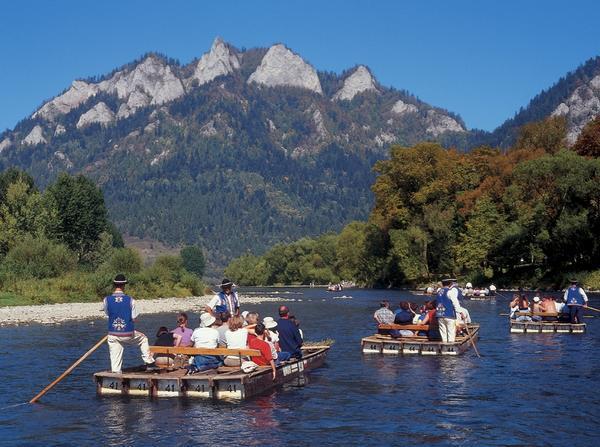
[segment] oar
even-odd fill
[[[28,402],[30,403],[34,403],[68,375],[81,363],[102,345],[107,339],[107,335],[106,335],[99,341],[89,350],[66,370],[56,379]]]
[[[592,307],[588,306],[584,306],[585,309],[594,310],[592,311],[600,312],[600,309],[599,309]]]
[[[468,324],[466,322],[465,325],[465,329],[469,338],[478,358],[481,358],[481,356],[477,348],[473,338],[468,328]]]

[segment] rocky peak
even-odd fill
[[[345,79],[342,87],[333,97],[334,100],[352,100],[356,95],[365,91],[377,91],[373,77],[367,67],[360,65],[352,74]]]
[[[198,62],[194,72],[190,80],[196,79],[200,85],[206,84],[219,76],[227,75],[240,68],[240,63],[238,57],[222,39],[216,37],[209,52],[204,54]]]
[[[140,91],[151,97],[150,104],[159,105],[177,98],[184,94],[184,89],[182,83],[178,77],[172,72],[171,67],[162,60],[154,55],[151,55],[146,58],[132,70],[128,72],[124,71],[117,72],[111,79],[104,81],[99,84],[99,88],[110,93],[116,93],[121,100],[127,98],[136,91]]]
[[[43,130],[40,125],[36,125],[24,139],[22,140],[22,144],[27,145],[31,145],[44,144],[48,142],[43,135]]]
[[[408,103],[403,102],[405,101],[399,100],[392,106],[391,112],[398,115],[402,115],[410,113],[414,113],[418,112],[418,108],[415,105]]]
[[[97,85],[78,80],[74,80],[67,91],[44,104],[41,108],[32,115],[33,118],[40,117],[50,121],[54,119],[58,116],[69,112],[83,103],[92,96],[96,95],[99,89]]]
[[[251,74],[247,82],[260,84],[268,86],[291,86],[303,88],[322,94],[322,90],[320,82],[315,69],[300,57],[281,44],[278,44],[271,47],[264,56],[259,67]]]
[[[427,125],[426,132],[434,137],[438,136],[445,132],[464,132],[465,128],[457,121],[451,117],[435,110],[428,110],[426,117],[426,123]]]
[[[600,75],[593,78],[588,84],[582,85],[573,91],[573,93],[563,102],[558,105],[553,112],[551,116],[565,116],[567,123],[567,143],[574,144],[585,125],[600,113]]]
[[[11,146],[12,142],[10,138],[9,137],[5,137],[0,143],[0,153],[1,153],[6,149]]]
[[[78,129],[84,127],[93,123],[98,123],[105,126],[113,122],[115,118],[114,113],[108,107],[104,102],[100,102],[81,116],[76,126]]]

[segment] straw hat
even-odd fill
[[[264,325],[267,329],[271,329],[277,327],[277,323],[274,319],[273,317],[266,317],[263,319],[263,323]]]
[[[200,315],[200,323],[202,327],[210,327],[216,320],[216,318],[211,314],[207,312],[204,313]]]

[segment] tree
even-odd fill
[[[6,194],[10,185],[19,181],[26,185],[25,192],[29,194],[37,190],[35,186],[33,178],[27,173],[19,170],[15,168],[10,168],[0,174],[0,203],[4,202],[6,198]]]
[[[520,128],[519,136],[515,145],[515,149],[543,149],[547,152],[553,154],[566,147],[566,143],[567,125],[565,117],[561,116],[559,117],[550,117],[544,120],[526,124]]]
[[[600,157],[600,116],[596,116],[593,120],[586,124],[573,147],[573,150],[580,155],[585,156]]]
[[[181,249],[180,253],[183,263],[184,268],[189,272],[195,274],[200,278],[203,276],[205,268],[205,260],[202,249],[197,246],[188,246]]]
[[[67,174],[61,174],[55,183],[47,189],[46,194],[53,203],[57,211],[57,220],[49,232],[56,239],[64,243],[77,254],[79,260],[85,260],[86,256],[96,249],[101,233],[109,227],[106,209],[102,192],[92,181],[81,175],[74,177]]]

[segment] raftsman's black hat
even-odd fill
[[[574,278],[572,278],[568,281],[572,284],[577,284],[578,282],[578,280]]]
[[[443,285],[447,285],[452,284],[457,282],[458,281],[454,278],[445,278],[441,280],[441,281]]]
[[[124,274],[117,274],[114,279],[113,282],[116,285],[120,285],[127,284],[128,282]]]

